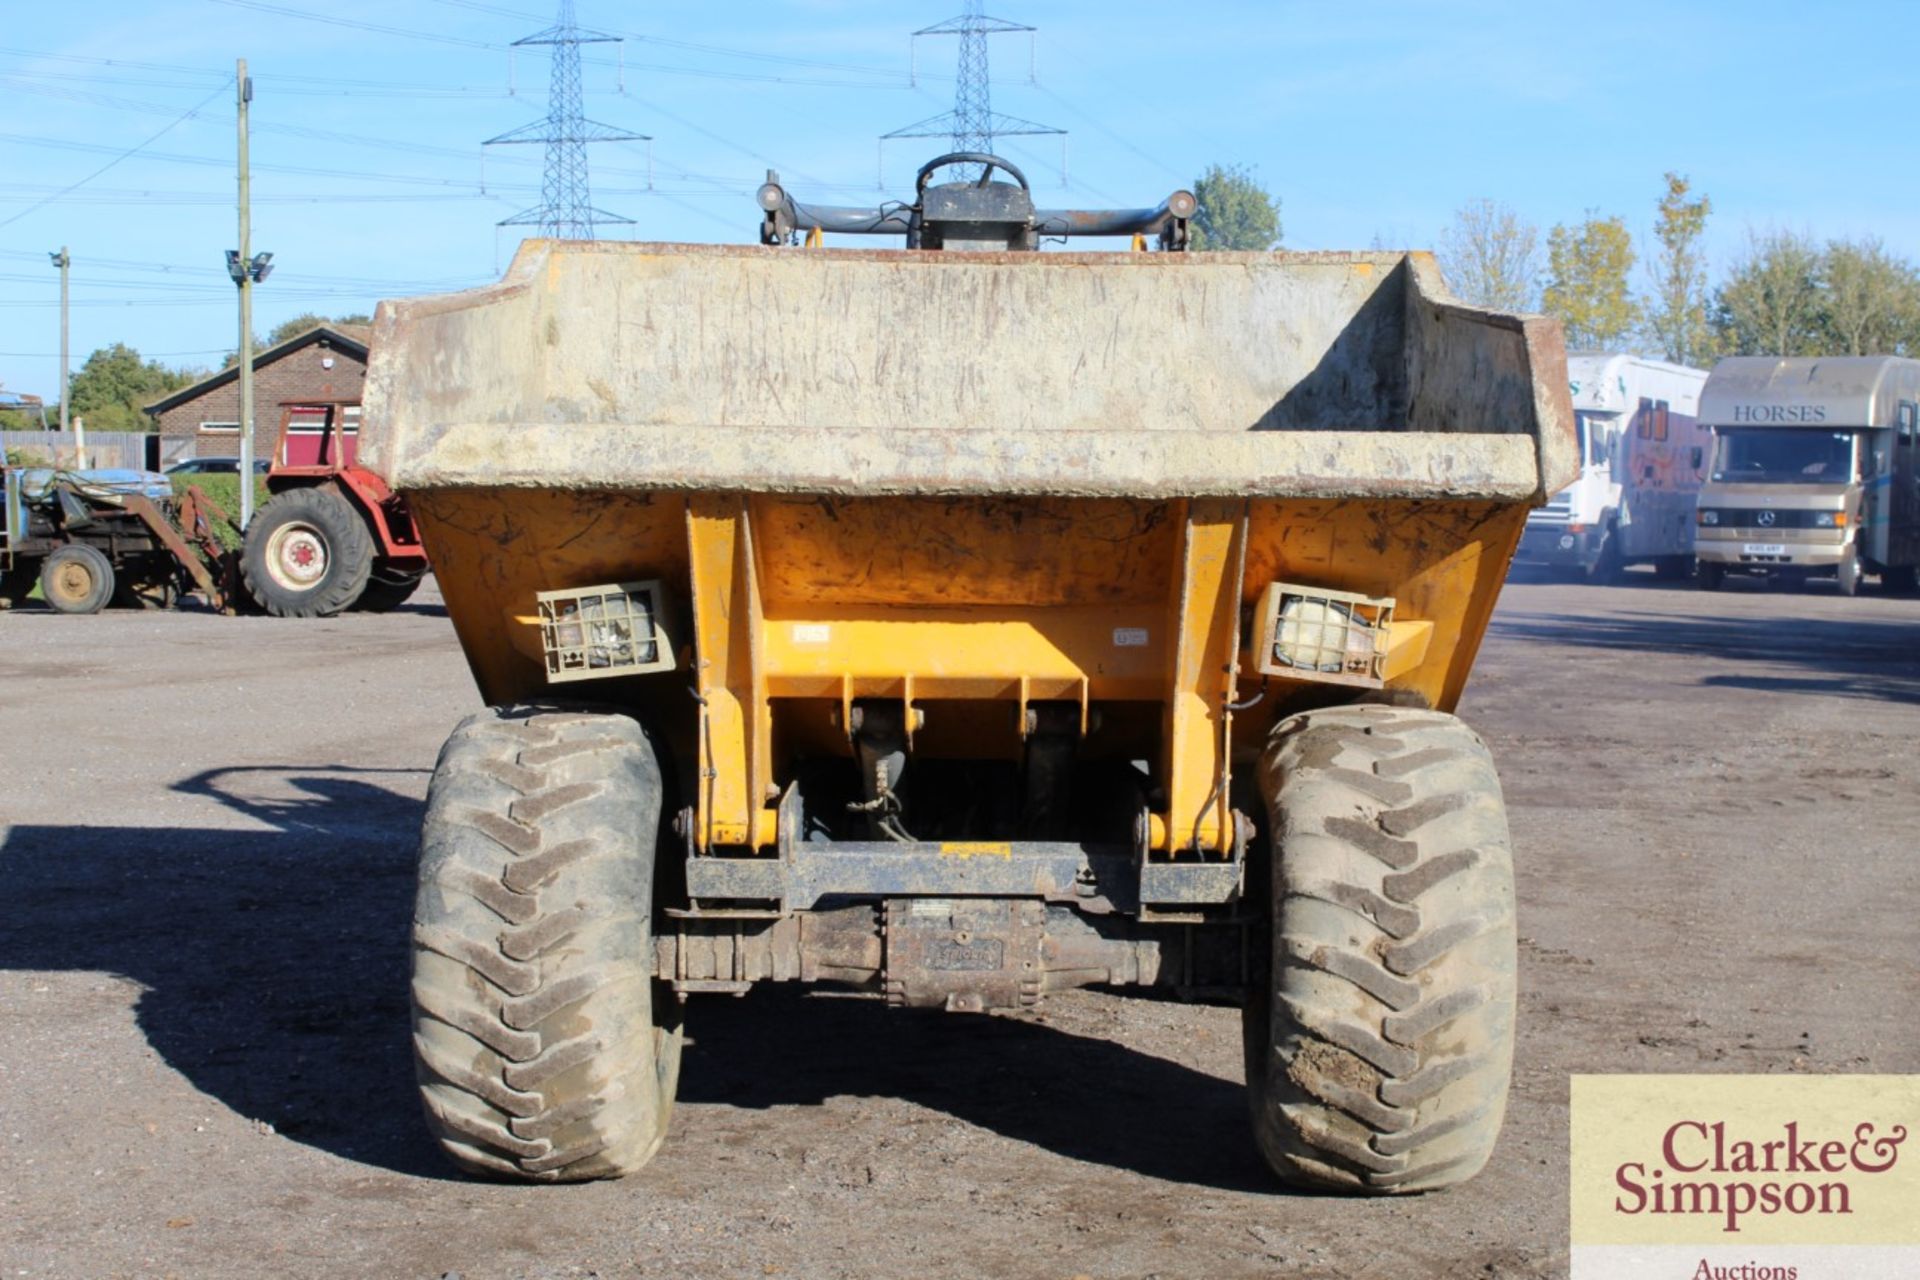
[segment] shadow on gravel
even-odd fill
[[[407,948],[419,803],[346,771],[280,770],[295,798],[267,805],[229,802],[266,819],[276,830],[243,830],[78,826],[14,826],[0,845],[0,901],[7,903],[8,923],[0,932],[0,969],[107,971],[142,985],[134,1015],[153,1050],[197,1088],[249,1119],[270,1124],[289,1138],[350,1159],[408,1174],[448,1177],[419,1120],[408,1034]],[[180,789],[210,785],[203,776]]]
[[[141,984],[135,1018],[154,1051],[202,1092],[291,1139],[354,1161],[417,1177],[454,1178],[420,1123],[408,1033],[408,940],[420,802],[378,785],[379,772],[327,768],[211,771],[175,785],[177,790],[214,797],[272,829],[233,830],[122,826],[14,826],[0,845],[0,896],[8,916],[0,935],[0,970],[109,972]],[[769,987],[740,1000],[708,997],[691,1006],[682,1099],[750,1108],[816,1105],[833,1096],[899,1097],[1072,1158],[1208,1187],[1272,1191],[1274,1185],[1251,1144],[1241,1086],[1109,1042],[1011,1019],[888,1010],[876,1000],[806,997],[797,989]],[[233,784],[251,772],[276,775],[275,799],[237,797]]]
[[[1702,685],[1777,692],[1803,692],[1920,704],[1920,608],[1917,604],[1911,621],[1857,620],[1784,616],[1688,618],[1656,613],[1580,614],[1513,612],[1496,615],[1489,630],[1497,637],[1603,649],[1693,654],[1713,661],[1770,663],[1807,668],[1820,674],[1799,679],[1706,673]]]
[[[1570,570],[1563,571],[1516,563],[1509,567],[1506,584],[1585,587],[1600,593],[1626,588],[1656,592],[1697,594],[1699,589],[1692,577],[1664,578],[1648,568],[1632,567],[1622,570],[1619,577],[1612,582],[1598,583],[1589,581],[1583,574]]]
[[[768,985],[740,999],[696,1002],[690,1007],[680,1100],[752,1108],[819,1104],[832,1097],[886,1097],[902,1099],[1062,1156],[1178,1183],[1273,1195],[1280,1189],[1252,1144],[1245,1091],[1241,1085],[1102,1039],[1013,1018],[890,1009],[878,1000],[806,994],[804,989]]]

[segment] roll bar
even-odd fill
[[[769,245],[786,244],[799,233],[886,234],[906,236],[909,248],[944,248],[952,230],[967,228],[965,245],[975,247],[984,228],[1006,248],[1036,248],[1041,237],[1158,236],[1162,250],[1186,250],[1190,222],[1197,212],[1197,199],[1190,190],[1177,189],[1152,208],[1109,210],[1043,210],[1033,208],[1030,184],[1022,171],[1006,159],[983,152],[953,152],[932,159],[916,171],[914,203],[889,202],[873,208],[809,204],[794,199],[771,169],[755,197],[763,213],[761,241]],[[959,164],[981,165],[978,179],[933,186],[930,179],[938,169]],[[992,181],[995,169],[1005,173],[1013,183]],[[937,208],[929,213],[929,192],[938,193]]]

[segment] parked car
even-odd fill
[[[165,468],[166,475],[237,474],[239,469],[238,458],[193,458],[178,462]],[[270,463],[264,459],[256,459],[252,465],[256,474],[265,475],[269,471]]]

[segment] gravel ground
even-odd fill
[[[305,623],[192,614],[0,614],[0,1074],[0,1276],[784,1277],[1545,1277],[1565,1274],[1567,1077],[1575,1072],[1919,1072],[1920,600],[1664,588],[1636,575],[1631,588],[1516,583],[1506,595],[1462,713],[1485,733],[1502,767],[1519,857],[1522,1022],[1509,1122],[1489,1170],[1465,1187],[1425,1197],[1369,1202],[1276,1193],[1246,1130],[1236,1010],[1082,993],[1054,999],[1044,1021],[903,1014],[863,1000],[776,989],[695,1004],[673,1136],[644,1174],[620,1183],[534,1188],[466,1182],[442,1166],[417,1116],[406,1030],[405,978],[414,832],[437,745],[475,699],[444,613],[429,590],[402,612]]]

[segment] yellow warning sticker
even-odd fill
[[[1010,859],[1012,851],[1010,842],[942,842],[939,847],[940,855],[944,857],[994,857]]]

